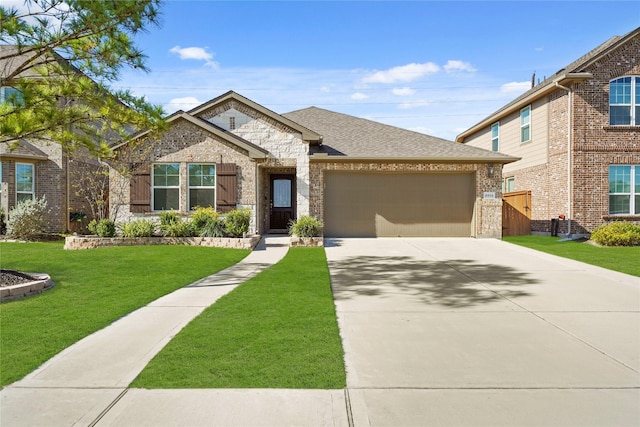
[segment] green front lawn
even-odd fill
[[[533,235],[527,235],[525,236],[510,236],[502,238],[504,241],[516,244],[551,254],[583,262],[608,269],[613,270],[640,277],[640,246],[628,247],[598,247],[586,242],[568,241],[562,242],[560,238],[556,237]]]
[[[0,243],[0,264],[1,268],[48,273],[56,284],[53,288],[36,296],[0,304],[0,381],[5,385],[20,379],[63,349],[125,315],[172,291],[236,263],[248,254],[249,250],[241,250],[183,246],[151,246],[117,247],[75,251],[64,251],[62,242],[39,243]]]
[[[291,248],[283,260],[241,285],[220,299],[184,328],[147,366],[131,386],[146,388],[301,388],[338,389],[346,386],[343,351],[339,334],[324,248]]]

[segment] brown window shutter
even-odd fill
[[[236,163],[218,163],[216,166],[216,207],[217,211],[224,213],[228,212],[236,208],[237,198],[237,180]]]
[[[135,213],[143,213],[151,211],[151,180],[149,167],[135,171],[132,175],[130,181],[130,212]]]

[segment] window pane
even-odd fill
[[[153,167],[153,179],[154,187],[164,187],[179,186],[179,164],[155,164]]]
[[[635,111],[635,125],[640,126],[640,102],[639,100],[639,105],[636,106]]]
[[[609,195],[609,214],[629,214],[630,206],[630,196],[626,195]]]
[[[165,185],[169,187],[178,187],[179,185],[179,176],[172,175],[168,175],[166,178],[166,183]]]
[[[499,151],[499,145],[497,137],[496,139],[492,140],[492,150],[495,152]]]
[[[527,126],[522,128],[521,129],[521,142],[525,142],[530,140],[530,130],[529,126]]]
[[[630,193],[631,166],[610,166],[609,175],[609,193]]]
[[[26,200],[32,200],[33,198],[33,194],[29,193],[18,193],[16,196],[17,202],[20,202]]]
[[[16,186],[17,191],[32,192],[33,190],[33,165],[21,164],[16,164]]]
[[[637,194],[635,197],[635,214],[640,214],[640,195]]]
[[[611,82],[610,85],[610,104],[631,104],[631,77],[624,77]]]
[[[179,189],[160,189],[156,188],[154,191],[154,205],[153,210],[179,210]]]
[[[524,125],[529,124],[530,116],[530,108],[527,108],[521,111],[521,125]]]
[[[273,198],[273,207],[291,207],[291,181],[287,179],[278,179],[273,181],[273,189],[274,193]]]
[[[496,124],[494,124],[491,129],[491,134],[492,138],[497,138],[498,136],[499,126]]]
[[[194,210],[198,207],[214,207],[215,199],[214,189],[189,189],[189,210]]]
[[[189,167],[189,186],[215,186],[215,165],[208,165],[204,164],[200,165],[196,164],[190,164]]]
[[[631,117],[631,106],[610,106],[610,125],[630,125]]]

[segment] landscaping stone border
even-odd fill
[[[320,247],[324,246],[324,241],[323,237],[301,237],[292,236],[290,239],[290,247]]]
[[[51,279],[49,275],[41,273],[26,273],[29,275],[38,279],[37,280],[11,286],[0,287],[0,301],[4,302],[13,300],[40,293],[53,287],[55,284]]]
[[[254,235],[243,238],[227,238],[205,237],[144,237],[136,238],[114,237],[109,238],[96,236],[69,236],[65,238],[65,242],[64,249],[69,250],[91,249],[100,247],[121,246],[158,245],[181,245],[198,246],[215,247],[239,249],[252,249],[260,242],[261,235]]]

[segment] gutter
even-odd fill
[[[481,163],[506,164],[518,161],[520,157],[507,156],[496,158],[460,157],[376,157],[354,156],[346,156],[330,155],[322,153],[320,154],[317,153],[309,156],[310,162],[365,162],[388,163],[422,162],[435,163]]]

